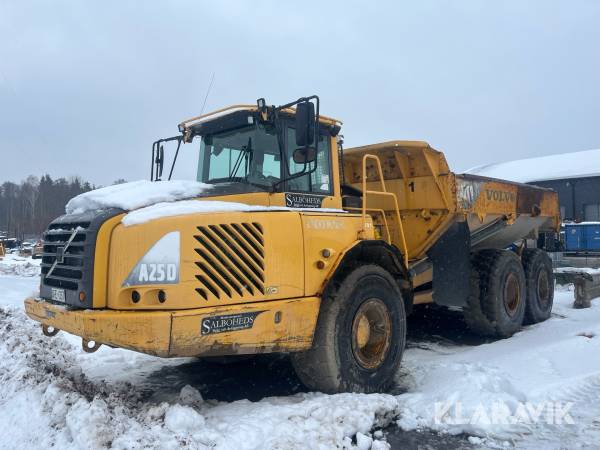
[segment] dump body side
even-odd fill
[[[466,222],[471,238],[472,248],[503,248],[518,240],[528,237],[534,237],[539,230],[557,230],[559,223],[559,211],[557,195],[554,191],[539,187],[471,175],[457,175],[450,171],[444,155],[424,142],[412,141],[396,141],[345,150],[344,167],[345,182],[358,190],[362,185],[362,161],[366,154],[377,156],[381,162],[386,190],[396,194],[408,247],[409,260],[413,262],[421,260],[447,230],[457,223]],[[391,202],[385,198],[369,199],[369,208],[382,237],[385,233],[382,216],[377,211],[384,210],[393,243],[400,248],[398,227]],[[381,189],[375,164],[367,161],[367,188],[372,191]]]

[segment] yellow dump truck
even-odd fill
[[[106,208],[64,215],[51,223],[45,234],[40,297],[25,300],[26,313],[51,337],[60,330],[81,336],[85,351],[93,351],[103,344],[165,357],[222,357],[272,352],[288,353],[301,380],[310,388],[327,392],[353,391],[372,392],[387,389],[400,364],[405,343],[406,317],[416,304],[429,303],[462,309],[468,326],[485,335],[508,338],[524,324],[547,320],[553,303],[553,276],[550,258],[541,250],[525,245],[541,232],[555,232],[559,225],[559,210],[556,192],[532,186],[451,172],[443,154],[420,141],[394,141],[343,150],[339,121],[319,114],[319,97],[311,96],[275,108],[260,98],[256,105],[237,105],[181,122],[178,135],[153,143],[151,179],[162,184],[166,141],[177,145],[169,172],[169,179],[182,146],[198,155],[197,181],[211,186],[179,210],[174,202],[165,213],[137,223],[129,218],[141,211]]]

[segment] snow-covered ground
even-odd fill
[[[6,256],[0,259],[0,275],[16,275],[26,277],[36,277],[39,275],[41,259],[33,259],[29,257],[23,257],[12,254],[7,254]],[[39,284],[39,279],[37,281]]]
[[[188,385],[182,383],[181,372],[197,369],[193,359],[164,360],[123,350],[103,347],[92,355],[80,350],[80,340],[63,332],[50,340],[42,335],[39,327],[22,313],[22,299],[37,290],[37,276],[20,276],[5,268],[10,265],[24,265],[29,261],[5,260],[0,279],[0,443],[0,448],[207,448],[228,449],[389,448],[381,428],[400,430],[432,430],[444,433],[465,435],[460,442],[494,448],[598,448],[600,429],[600,302],[585,310],[572,310],[573,291],[557,289],[553,317],[545,323],[529,326],[511,339],[486,342],[476,338],[462,341],[443,338],[410,339],[394,393],[369,395],[304,393],[251,400],[217,401],[200,394],[208,380],[191,377]],[[240,392],[253,387],[243,385],[244,377],[238,377],[231,389]]]

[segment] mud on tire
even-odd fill
[[[338,287],[323,297],[312,348],[306,352],[292,353],[291,358],[295,370],[301,380],[308,388],[328,393],[345,392],[362,392],[369,393],[383,391],[389,387],[400,364],[405,344],[406,324],[404,305],[401,293],[396,282],[388,272],[376,265],[364,265],[355,269],[346,276]]]
[[[466,323],[473,331],[484,336],[503,337],[508,337],[519,331],[522,325],[525,313],[526,284],[523,268],[517,255],[513,251],[489,249],[479,251],[472,256],[471,291],[467,305],[463,311]]]
[[[522,256],[522,263],[524,268],[526,283],[526,297],[525,322],[530,324],[545,321],[550,317],[553,304],[554,290],[554,276],[551,259],[546,252],[540,249],[525,249]]]

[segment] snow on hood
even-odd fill
[[[162,202],[173,202],[178,200],[194,198],[204,191],[211,188],[211,185],[189,180],[176,180],[152,182],[145,180],[141,180],[105,187],[81,194],[71,199],[66,206],[66,214],[79,214],[92,210],[112,208],[118,208],[129,211]]]
[[[466,173],[524,183],[539,181],[554,180],[595,176],[600,176],[600,149],[590,150],[545,156],[518,160],[480,166],[469,169]]]
[[[204,200],[184,200],[179,202],[169,203],[165,202],[156,204],[130,212],[122,220],[123,225],[128,226],[135,225],[166,217],[203,213],[236,212],[269,211],[299,211],[330,212],[345,213],[345,211],[340,209],[324,208],[294,208],[275,206],[250,205],[242,203],[235,202]]]

